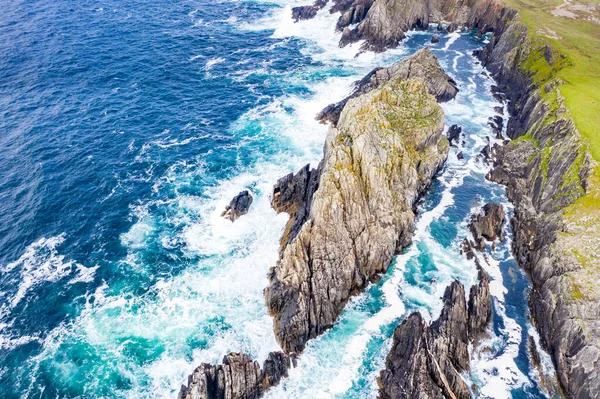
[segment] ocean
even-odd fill
[[[277,179],[321,158],[328,127],[314,120],[317,111],[349,94],[353,83],[377,66],[387,66],[429,44],[432,32],[411,32],[398,48],[381,54],[358,53],[360,43],[340,49],[335,24],[338,16],[322,10],[314,20],[292,23],[291,7],[303,1],[114,1],[35,0],[13,2],[0,16],[0,398],[174,398],[190,372],[202,362],[218,363],[229,351],[242,351],[262,362],[270,351],[279,349],[264,301],[268,270],[278,259],[279,238],[288,216],[270,208],[270,195]],[[376,398],[376,380],[390,346],[393,329],[410,312],[419,311],[430,321],[439,315],[444,288],[455,278],[469,287],[477,281],[475,264],[460,255],[460,242],[468,235],[468,216],[489,201],[500,202],[511,212],[504,188],[484,179],[489,168],[476,156],[494,134],[487,123],[498,103],[490,93],[492,82],[472,53],[486,41],[469,32],[441,33],[439,43],[430,46],[447,72],[457,81],[460,91],[456,99],[443,104],[447,125],[460,124],[465,132],[465,144],[450,151],[449,161],[422,202],[413,245],[397,257],[382,280],[351,300],[335,327],[309,343],[289,377],[265,396],[269,398]],[[494,307],[492,335],[481,347],[472,348],[472,373],[464,376],[481,398],[553,398],[541,379],[553,379],[551,358],[543,352],[541,371],[530,363],[527,336],[539,339],[530,322],[527,303],[529,283],[510,253],[510,227],[506,224],[507,241],[487,249],[484,265],[490,276]],[[233,223],[219,216],[232,197],[245,188],[255,197],[250,212]]]

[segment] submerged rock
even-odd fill
[[[253,198],[247,190],[244,190],[234,197],[222,213],[221,216],[232,221],[233,222],[241,216],[247,214],[251,205],[253,201]]]
[[[188,384],[182,386],[178,396],[179,399],[227,399],[232,398],[259,399],[271,387],[277,385],[283,377],[287,377],[291,362],[290,357],[280,352],[270,352],[261,369],[260,364],[247,355],[239,353],[230,353],[223,358],[223,364],[219,365],[201,364],[188,378]]]
[[[350,99],[367,93],[379,87],[385,83],[393,79],[398,79],[405,80],[415,78],[422,78],[426,83],[427,89],[439,102],[448,101],[454,98],[458,92],[456,82],[448,75],[447,75],[430,49],[426,47],[412,55],[401,60],[386,68],[376,68],[359,81],[355,83],[353,91],[348,97],[337,103],[329,105],[317,115],[317,120],[324,122],[331,122],[335,125],[338,121],[340,115],[345,105]]]
[[[422,79],[403,80],[395,78],[380,87],[358,97],[350,99],[342,111],[337,128],[331,128],[327,138],[318,186],[312,197],[309,214],[296,236],[283,249],[280,260],[270,274],[270,283],[265,292],[267,305],[274,320],[275,335],[286,353],[302,352],[307,341],[332,327],[351,296],[357,293],[379,274],[386,271],[394,255],[411,242],[415,219],[414,206],[446,159],[449,146],[443,134],[444,113]]]
[[[485,248],[485,240],[493,241],[499,239],[501,242],[504,238],[503,223],[504,225],[505,214],[502,206],[495,203],[487,203],[483,208],[481,213],[472,216],[469,226],[478,249],[482,249]]]
[[[434,44],[439,43],[439,36],[437,34],[433,34],[435,35],[432,35],[431,39],[431,43]]]

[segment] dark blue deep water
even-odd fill
[[[338,50],[334,33],[335,16],[321,15],[315,21],[292,25],[287,2],[229,1],[13,1],[0,15],[0,398],[174,397],[187,376],[200,361],[217,362],[230,350],[242,350],[261,360],[277,347],[262,297],[267,271],[277,259],[278,238],[286,218],[269,209],[269,193],[277,178],[319,158],[327,129],[312,119],[322,106],[347,94],[351,82],[376,66],[386,65],[426,45],[430,34],[413,34],[401,48],[382,55],[364,54],[355,59],[356,48]],[[436,314],[440,292],[453,277],[473,284],[474,266],[458,256],[457,244],[466,234],[465,222],[473,209],[491,199],[505,201],[502,188],[486,183],[474,157],[490,130],[485,126],[495,104],[489,93],[489,82],[470,53],[483,42],[471,34],[443,35],[436,52],[445,68],[458,80],[463,94],[445,108],[450,122],[466,125],[469,164],[460,164],[452,154],[451,163],[421,208],[433,216],[423,235],[382,281],[350,304],[337,327],[310,345],[297,370],[271,397],[365,397],[375,395],[374,378],[383,364],[391,333],[405,312],[416,309]],[[512,330],[516,336],[514,363],[486,359],[470,378],[480,387],[494,380],[503,366],[519,374],[498,389],[515,397],[543,397],[530,366],[526,346],[529,328],[526,301],[527,279],[516,267],[506,244],[494,251],[499,280],[508,288],[500,303],[505,312],[496,318],[496,334],[489,344],[500,357]],[[218,216],[230,198],[244,188],[256,196],[251,212],[233,225]]]

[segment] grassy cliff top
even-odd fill
[[[595,160],[600,161],[600,0],[575,0],[567,2],[560,0],[503,0],[508,6],[518,9],[522,20],[531,30],[535,35],[544,37],[554,46],[568,57],[570,65],[560,70],[556,76],[565,82],[560,88],[561,93],[578,130],[588,141],[590,145],[590,150]]]

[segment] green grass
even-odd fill
[[[508,6],[518,9],[522,20],[529,28],[535,41],[542,39],[568,57],[568,62],[556,72],[556,77],[564,81],[560,88],[561,93],[577,128],[590,144],[590,151],[594,159],[600,161],[600,26],[590,21],[553,16],[550,12],[563,2],[559,0],[503,0]],[[544,29],[550,29],[562,38],[558,40],[549,38],[538,32]],[[539,78],[547,76],[552,72],[543,63],[539,63]],[[581,2],[600,4],[600,0],[587,0]],[[532,69],[537,70],[536,65],[531,64]],[[530,62],[535,63],[535,56]]]

